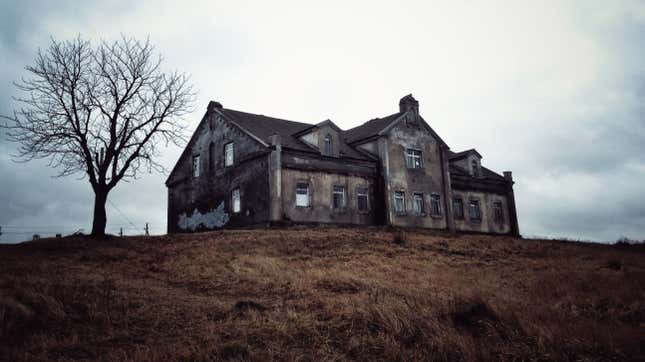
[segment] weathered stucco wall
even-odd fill
[[[186,150],[182,155],[172,178],[168,183],[168,231],[173,232],[203,230],[227,226],[252,225],[268,221],[269,197],[268,174],[268,149],[231,124],[224,120],[215,112],[211,112],[203,118]],[[229,142],[234,142],[234,165],[228,167],[224,167],[224,147]],[[241,213],[232,213],[231,191],[240,188],[241,202]],[[193,158],[198,154],[200,159],[200,176],[193,177]]]
[[[503,195],[473,191],[456,190],[452,189],[453,197],[460,197],[463,201],[463,207],[464,215],[463,219],[455,219],[456,230],[460,231],[481,232],[503,234],[511,232],[507,197]],[[474,199],[479,200],[482,217],[480,222],[471,221],[469,217],[469,200]],[[493,206],[496,201],[502,202],[503,222],[499,223],[494,220],[494,213]]]
[[[443,229],[447,227],[446,216],[446,208],[442,174],[442,166],[440,154],[439,142],[425,129],[420,121],[410,123],[401,121],[392,128],[387,135],[387,140],[379,142],[379,148],[386,148],[380,152],[385,174],[386,195],[388,207],[388,219],[392,225]],[[423,167],[419,169],[409,169],[406,164],[406,148],[412,148],[422,151]],[[420,192],[424,194],[425,215],[416,215],[412,212],[413,208],[413,192]],[[406,212],[402,214],[396,214],[394,207],[394,191],[405,191]],[[442,212],[440,216],[430,216],[431,197],[433,193],[440,195]],[[413,113],[409,112],[407,117],[416,117]]]
[[[373,178],[322,172],[303,171],[290,169],[283,169],[282,174],[283,183],[282,194],[284,217],[287,221],[304,222],[343,223],[369,225],[374,223],[374,187]],[[310,207],[296,207],[296,183],[304,180],[309,184],[310,196]],[[334,210],[332,206],[332,190],[334,185],[346,187],[346,208],[339,210]],[[359,212],[356,193],[357,187],[367,187],[369,191],[369,212]]]

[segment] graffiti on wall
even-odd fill
[[[179,215],[178,227],[183,230],[195,231],[202,226],[209,229],[224,227],[229,220],[229,214],[225,211],[224,202],[221,202],[218,207],[203,214],[196,209],[193,212],[189,217],[185,212]]]

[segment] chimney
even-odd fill
[[[417,115],[419,112],[419,102],[411,95],[413,94],[409,94],[400,99],[399,104],[400,112],[405,112],[412,109]]]
[[[207,108],[207,111],[210,112],[214,109],[216,108],[218,109],[222,109],[223,107],[221,103],[214,101],[210,101]]]
[[[513,181],[512,172],[510,171],[504,171],[503,174],[505,179],[509,181]]]

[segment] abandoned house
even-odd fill
[[[348,130],[342,130],[329,119],[314,125],[223,108],[219,102],[210,102],[205,114],[166,182],[168,190],[168,233],[185,232],[226,227],[298,223],[323,223],[431,228],[458,231],[519,235],[511,172],[504,172],[502,176],[481,165],[482,156],[474,149],[454,153],[419,113],[419,103],[410,94],[400,99],[398,112],[381,118],[376,118]]]

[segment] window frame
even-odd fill
[[[423,192],[413,192],[412,195],[412,211],[414,215],[424,216],[426,215],[425,202],[425,196]],[[420,208],[418,211],[417,208],[417,200],[420,200]]]
[[[303,180],[301,180],[296,182],[295,197],[295,206],[298,208],[307,208],[311,207],[311,198],[310,185],[309,181]],[[297,192],[302,189],[300,185],[306,185],[306,205],[299,205],[298,202],[298,195],[302,195]]]
[[[475,177],[479,177],[480,172],[480,168],[479,163],[476,159],[472,159],[471,162],[472,176]]]
[[[328,156],[333,156],[333,139],[332,134],[328,133],[324,136],[323,141],[323,155]]]
[[[235,165],[235,146],[233,141],[229,142],[227,142],[224,146],[224,167],[231,167]],[[229,150],[229,145],[231,154],[230,159],[230,164],[229,161],[229,156],[228,158]]]
[[[431,193],[430,198],[431,203],[430,206],[431,206],[430,211],[430,215],[434,217],[442,217],[443,213],[443,209],[441,206],[441,195],[437,193]],[[435,208],[435,204],[436,206],[436,211]]]
[[[393,194],[394,200],[394,212],[399,215],[403,215],[406,214],[405,192],[406,191],[400,190],[396,190],[398,191],[394,191],[394,196]],[[402,209],[398,209],[397,204],[397,199],[401,199],[402,207]]]
[[[423,152],[421,149],[413,148],[405,148],[405,155],[406,167],[409,169],[421,169],[424,167],[423,156]],[[418,160],[418,167],[417,167],[414,160]],[[419,153],[417,154],[414,153]]]
[[[333,185],[332,188],[332,199],[331,201],[332,205],[332,209],[337,211],[346,209],[347,201],[347,191],[345,185]],[[338,194],[342,195],[341,204],[337,208],[335,204],[336,197],[334,197]],[[337,191],[336,188],[339,188],[343,191]]]
[[[469,218],[470,222],[475,223],[481,223],[483,218],[483,216],[480,199],[472,198],[470,199],[469,200]],[[472,211],[471,205],[476,205],[477,207],[476,209],[478,213],[478,215],[473,216]]]
[[[234,189],[231,192],[231,212],[235,214],[241,213],[242,208],[241,205],[241,192],[239,187]],[[237,211],[236,208],[236,199],[235,197],[237,193]]]
[[[193,178],[197,178],[201,176],[201,159],[200,154],[194,154],[192,158],[192,174]]]
[[[495,223],[500,224],[500,225],[504,223],[504,216],[503,205],[502,201],[498,200],[493,202],[493,219]]]
[[[356,189],[356,206],[358,211],[362,213],[366,213],[370,211],[369,192],[369,188],[366,186],[357,186]],[[361,209],[361,205],[360,200],[361,196],[365,198],[365,208]]]
[[[453,218],[456,220],[464,220],[465,218],[464,207],[463,198],[461,197],[453,197],[452,201],[453,213]],[[456,207],[455,202],[458,202],[459,206],[460,207]],[[459,210],[458,214],[457,210]]]

